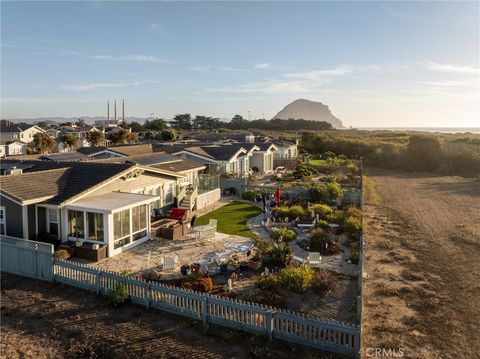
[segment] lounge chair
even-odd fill
[[[308,262],[310,267],[315,268],[320,268],[321,260],[322,259],[320,253],[318,252],[309,252],[308,257]]]

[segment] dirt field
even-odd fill
[[[398,355],[400,347],[404,349],[405,358],[480,358],[480,182],[476,180],[423,175],[401,174],[387,171],[371,170],[367,179],[366,218],[366,284],[364,294],[364,320],[363,339],[364,357],[371,357],[365,349],[378,347],[396,349]]]
[[[260,337],[224,328],[211,326],[207,330],[199,322],[130,304],[126,304],[117,308],[110,306],[105,297],[99,297],[92,293],[64,285],[50,283],[2,273],[0,357],[9,359],[22,358],[48,359],[59,358],[199,358],[315,358],[335,359],[342,357],[273,340],[270,344],[267,337]]]

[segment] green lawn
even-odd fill
[[[254,233],[250,231],[246,225],[247,220],[258,215],[262,212],[258,207],[246,203],[238,202],[232,202],[198,218],[195,225],[201,225],[208,224],[210,219],[218,219],[217,228],[218,232],[252,238],[257,237]]]
[[[309,162],[311,165],[316,166],[323,166],[327,164],[326,161],[327,160],[319,159],[310,159]]]

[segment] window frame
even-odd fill
[[[3,234],[1,233],[1,229],[0,230],[0,234],[5,235],[5,236],[7,235],[6,218],[6,210],[5,206],[0,206],[0,211],[2,214],[2,218],[0,218],[0,228],[4,228],[3,229]]]

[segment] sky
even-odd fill
[[[299,98],[323,102],[347,127],[480,127],[480,67],[479,2],[165,2],[15,2],[1,1],[1,117],[9,118],[106,116],[106,102],[124,98],[126,116],[171,118],[176,113],[190,113],[225,118],[240,114],[247,118],[271,118],[288,103]]]

